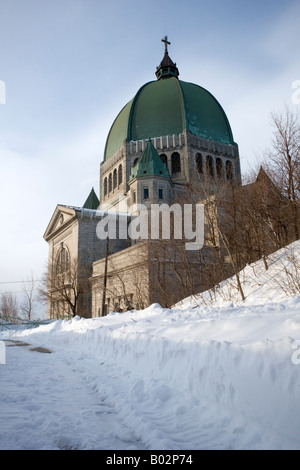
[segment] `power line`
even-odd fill
[[[17,281],[0,281],[0,284],[8,284],[21,283],[25,283],[40,282],[43,280],[41,279],[37,280],[29,280],[25,281],[27,280]]]
[[[0,294],[14,294],[23,293],[23,291],[7,291],[9,292],[5,291],[0,291]]]

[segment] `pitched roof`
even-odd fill
[[[153,176],[158,176],[168,178],[170,178],[170,176],[165,162],[162,161],[151,141],[150,138],[142,155],[132,170],[132,173],[129,180],[140,177]]]
[[[91,209],[95,210],[98,209],[100,203],[98,198],[94,190],[94,188],[93,187],[90,193],[83,206],[83,208],[87,209]]]
[[[164,55],[163,59],[160,64],[156,71],[156,75],[158,80],[162,78],[170,77],[173,76],[177,78],[178,78],[179,74],[178,67],[177,69],[176,63],[173,62],[169,56],[167,50]]]

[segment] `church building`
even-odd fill
[[[234,141],[229,121],[221,105],[213,95],[199,85],[180,80],[178,66],[171,60],[168,50],[169,41],[164,37],[164,57],[155,72],[156,79],[142,85],[135,95],[121,110],[112,124],[106,142],[100,173],[99,200],[93,188],[82,208],[62,205],[57,205],[44,236],[49,245],[48,297],[47,314],[48,318],[62,318],[75,313],[85,317],[106,315],[110,311],[123,311],[135,308],[143,308],[156,302],[164,306],[170,306],[183,297],[203,290],[207,287],[203,281],[198,253],[184,253],[185,259],[181,256],[184,250],[160,239],[154,241],[132,240],[129,236],[115,239],[101,239],[97,234],[97,227],[100,221],[110,213],[115,213],[117,217],[126,214],[128,224],[137,214],[139,205],[166,204],[171,205],[180,201],[204,201],[213,194],[217,183],[229,181],[241,182],[240,164],[238,146]],[[188,276],[183,270],[185,263],[191,268]]]

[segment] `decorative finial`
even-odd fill
[[[174,77],[178,78],[179,74],[178,68],[176,67],[176,63],[174,63],[171,59],[168,54],[168,47],[171,43],[168,41],[168,37],[166,36],[161,40],[165,45],[165,53],[163,59],[160,64],[157,68],[155,73],[158,80],[162,79],[160,78],[165,78]]]
[[[166,35],[162,40],[161,38],[162,43],[163,41],[165,45],[165,54],[169,53],[168,52],[168,45],[172,44],[169,42],[168,43],[168,38]]]

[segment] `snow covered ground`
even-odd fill
[[[274,256],[266,272],[261,261],[245,269],[242,275],[246,301],[241,302],[235,292],[232,279],[222,284],[217,292],[205,293],[202,297],[186,299],[172,309],[163,309],[158,305],[153,305],[143,311],[133,311],[121,314],[113,313],[104,318],[57,321],[33,329],[0,331],[0,339],[6,343],[6,364],[0,365],[0,449],[93,449],[120,450],[267,449],[300,449],[300,297],[285,283],[289,270],[295,283],[295,257],[299,256],[299,242],[289,247],[295,255],[291,258],[285,249]],[[52,353],[32,351],[35,347],[48,348]]]

